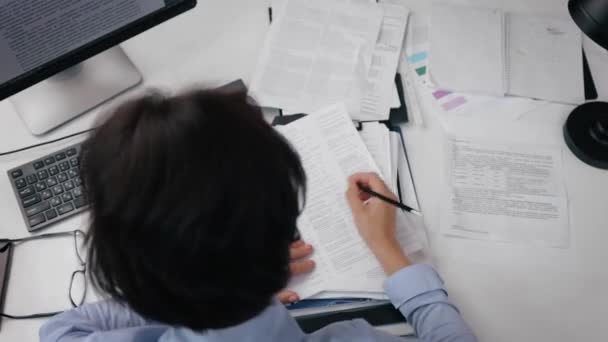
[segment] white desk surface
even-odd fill
[[[505,130],[500,118],[493,118],[490,112],[486,118],[454,119],[448,126],[427,112],[424,126],[405,127],[407,147],[422,208],[429,231],[433,256],[453,300],[482,341],[608,341],[608,332],[602,327],[608,314],[608,270],[603,264],[608,258],[608,224],[608,172],[594,169],[579,162],[566,148],[561,133],[561,127],[571,107],[554,105],[538,113],[528,114],[518,119],[519,130]],[[453,134],[480,135],[489,132],[498,138],[512,134],[536,139],[539,143],[557,144],[564,149],[564,167],[570,207],[570,248],[557,249],[446,238],[439,234],[439,213],[440,179],[446,130]],[[200,0],[197,9],[149,31],[122,45],[145,76],[147,86],[158,87],[174,91],[195,85],[216,85],[239,78],[249,81],[267,28],[267,0]],[[57,240],[17,247],[4,311],[15,314],[23,314],[68,308],[67,291],[69,276],[76,266],[70,240]],[[53,146],[0,159],[0,237],[16,238],[28,235],[20,215],[7,178],[1,175],[5,170],[57,149]],[[28,134],[9,104],[0,102],[0,152],[31,144],[39,141]],[[459,3],[494,5],[516,10],[565,14],[565,0],[458,0]],[[0,331],[0,342],[37,341],[39,328],[43,320],[15,321],[3,319]],[[90,127],[100,115],[98,110],[81,117],[43,139],[48,140]],[[45,232],[71,230],[86,225],[86,215],[81,215]],[[404,0],[413,10],[424,10],[430,2],[423,0]]]

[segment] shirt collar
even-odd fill
[[[272,304],[256,317],[238,325],[229,328],[216,330],[210,330],[202,333],[196,332],[186,328],[174,328],[167,331],[159,340],[159,342],[196,342],[245,341],[256,341],[273,340],[282,341],[286,340],[293,341],[303,340],[305,335],[283,304],[275,299]]]

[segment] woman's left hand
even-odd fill
[[[312,272],[315,266],[314,261],[305,258],[309,257],[313,251],[313,247],[301,240],[299,240],[290,245],[290,254],[291,260],[290,265],[291,275],[294,276]],[[286,289],[278,293],[277,298],[284,304],[288,304],[296,302],[300,300],[298,294],[292,291]]]

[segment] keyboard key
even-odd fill
[[[74,210],[74,205],[73,207],[72,203],[66,203],[66,204],[59,206],[57,209],[59,215],[63,215],[70,212]]]
[[[70,157],[75,156],[77,154],[77,150],[74,148],[71,149],[67,151],[66,152],[67,156]]]
[[[71,166],[75,167],[79,165],[79,161],[78,158],[72,158],[70,161]]]
[[[68,174],[70,178],[75,178],[79,176],[79,175],[76,169],[71,169],[69,170],[68,170],[67,174]]]
[[[59,172],[59,168],[57,166],[53,166],[48,169],[51,176],[52,174],[53,176],[58,174]]]
[[[55,209],[51,209],[45,213],[46,218],[49,220],[56,218],[58,215]]]
[[[59,167],[61,171],[65,171],[69,169],[70,169],[70,165],[69,162],[65,161],[67,162],[63,162],[59,164]]]
[[[40,192],[46,189],[47,189],[47,187],[45,183],[44,182],[40,182],[35,184],[35,189],[36,187],[37,192]]]
[[[15,181],[15,186],[18,188],[16,189],[21,189],[28,185],[27,184],[25,180],[26,179],[19,179]]]
[[[23,174],[22,170],[18,169],[13,171],[12,170],[11,175],[14,179],[17,178],[21,177]]]
[[[62,204],[61,198],[59,197],[55,197],[50,200],[50,204],[54,207],[56,207]]]
[[[32,184],[36,183],[38,180],[36,176],[37,175],[31,174],[33,175],[29,175],[26,177],[27,183],[31,185]]]
[[[61,197],[64,203],[71,201],[73,198],[71,193],[70,192],[66,192],[62,194]]]
[[[67,181],[68,180],[68,176],[64,173],[62,173],[57,176],[57,178],[58,182],[62,183]]]
[[[42,191],[41,194],[43,200],[46,200],[52,197],[53,196],[52,191],[47,189],[47,190]]]
[[[44,167],[44,162],[42,161],[37,161],[33,163],[33,165],[36,170],[40,169]]]
[[[36,193],[34,186],[28,186],[28,187],[23,189],[19,191],[19,195],[22,199],[33,195]]]
[[[42,201],[40,194],[37,194],[30,197],[25,198],[22,203],[24,208],[28,208]]]
[[[43,171],[38,172],[38,178],[41,180],[43,180],[49,177],[49,175],[47,171],[45,170],[41,170]]]
[[[85,197],[77,197],[74,201],[74,205],[75,205],[77,209],[86,206],[88,203]]]
[[[49,188],[50,187],[56,186],[58,183],[56,178],[55,177],[51,177],[46,180],[46,183]]]
[[[45,165],[47,165],[47,166],[52,164],[55,163],[55,158],[53,156],[46,158],[44,161]]]
[[[58,195],[63,193],[64,191],[63,187],[61,186],[63,185],[57,185],[52,188],[52,190],[54,195]]]
[[[77,197],[82,197],[83,195],[82,188],[78,187],[74,189],[73,192],[74,197],[79,198]]]
[[[59,153],[54,156],[57,161],[58,161],[62,160],[66,158],[66,154],[62,152],[63,153]]]
[[[82,179],[79,177],[75,177],[73,180],[73,181],[76,186],[80,186],[82,183]]]
[[[65,182],[63,185],[66,191],[68,191],[74,189],[74,187],[75,187],[73,182],[71,181],[67,181],[69,182]]]
[[[28,219],[30,227],[34,227],[39,225],[45,222],[46,220],[44,214],[39,214]]]
[[[51,206],[49,202],[48,201],[44,201],[30,207],[25,210],[26,215],[29,217],[36,215],[45,211],[51,208]]]

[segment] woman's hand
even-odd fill
[[[310,245],[305,243],[301,240],[300,240],[293,243],[290,247],[290,253],[291,259],[290,268],[292,276],[294,276],[312,272],[315,265],[314,261],[305,259],[311,255],[313,251],[313,247]],[[280,292],[276,297],[284,304],[288,304],[296,302],[300,300],[298,294],[287,289]]]
[[[395,200],[397,200],[396,196],[392,193],[376,173],[360,173],[349,177],[349,187],[346,195],[353,214],[354,219],[360,235],[381,264],[388,275],[392,274],[405,267],[409,266],[411,263],[404,253],[399,243],[396,238],[396,208],[392,205],[385,202],[380,199],[373,197],[360,190],[361,185],[373,191]]]

